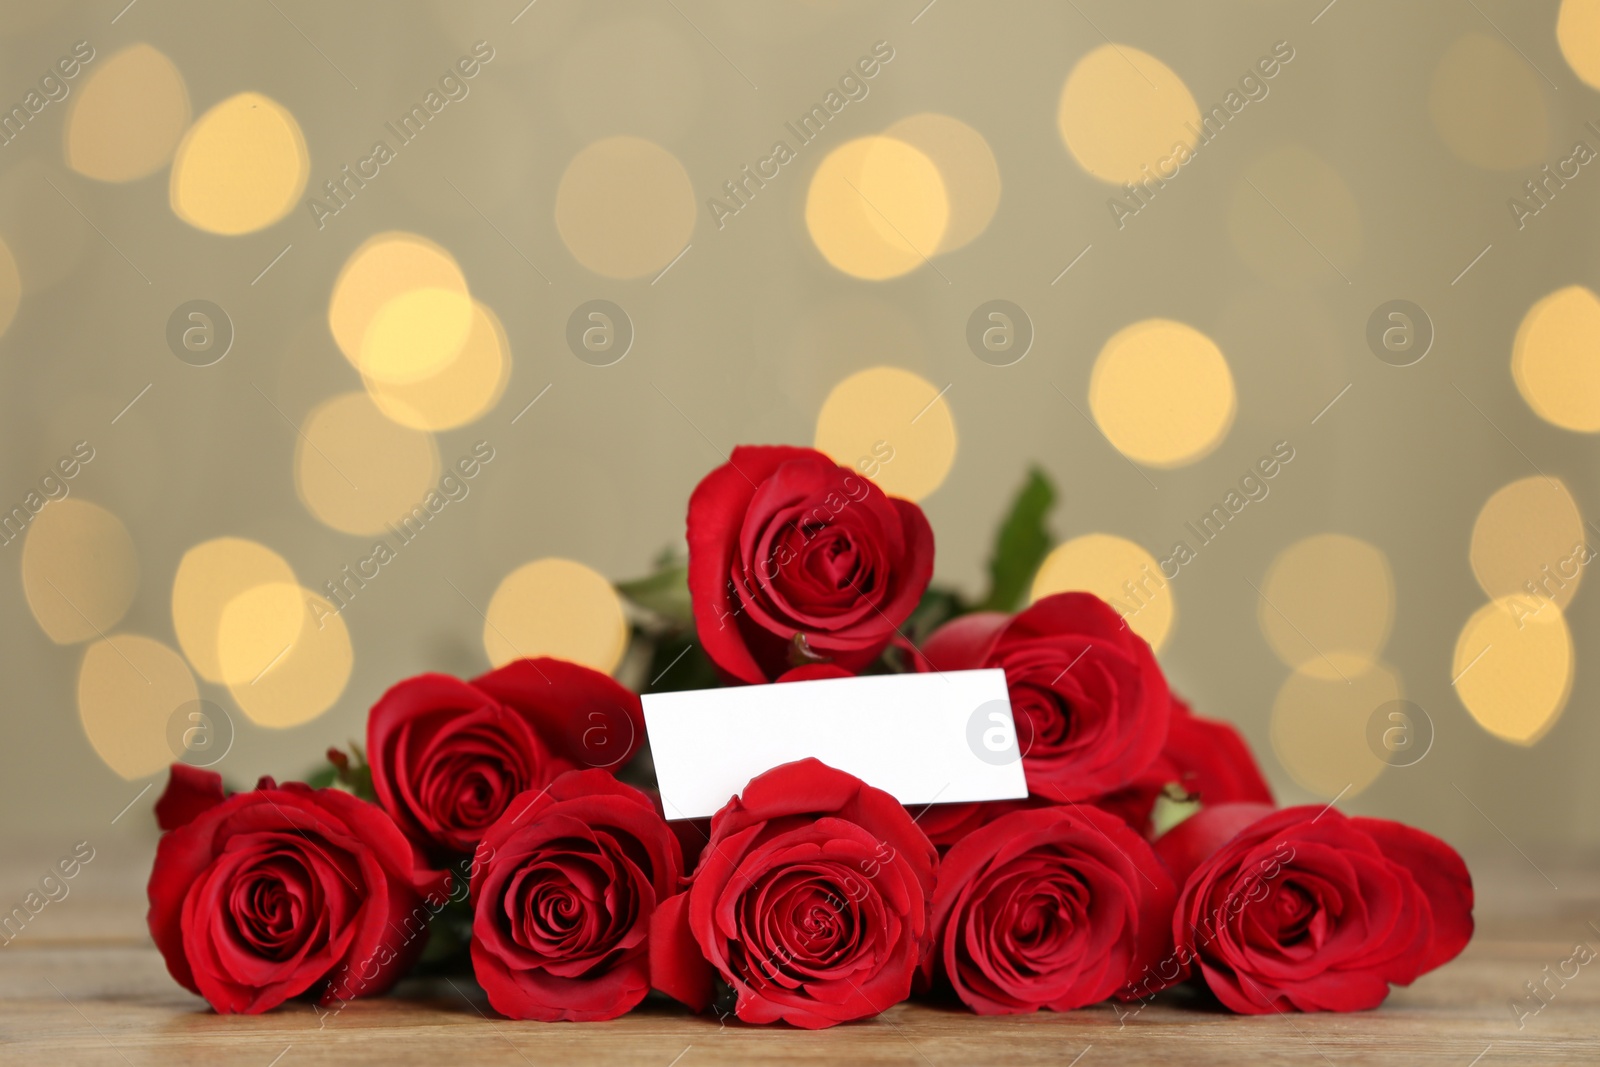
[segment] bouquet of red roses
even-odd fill
[[[619,589],[639,608],[634,639],[647,645],[655,689],[776,682],[876,672],[1002,668],[1017,726],[1028,798],[908,809],[884,791],[811,758],[770,769],[752,780],[708,821],[667,821],[653,792],[639,696],[604,674],[554,658],[520,659],[469,682],[431,673],[398,682],[371,707],[365,738],[305,783],[262,779],[253,790],[227,795],[219,775],[178,764],[155,812],[163,831],[149,885],[151,933],[174,978],[222,1012],[261,1012],[302,996],[326,1019],[352,998],[383,993],[409,972],[469,966],[496,1011],[514,1019],[601,1020],[624,1014],[653,992],[746,1021],[820,1028],[873,1015],[916,994],[954,997],[979,1014],[1069,1010],[1114,998],[1124,1019],[1160,990],[1185,981],[1202,984],[1226,1007],[1242,1013],[1364,1009],[1461,952],[1473,932],[1471,877],[1459,856],[1439,839],[1397,823],[1309,807],[1279,809],[1243,738],[1227,723],[1197,716],[1171,691],[1151,650],[1106,603],[1083,591],[1046,596],[1015,612],[1048,543],[1042,524],[1053,493],[1035,472],[1002,529],[983,602],[931,587],[934,536],[922,511],[813,449],[743,447],[699,484],[688,503],[688,559]]]

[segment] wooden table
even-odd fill
[[[924,1005],[904,1004],[873,1020],[818,1033],[724,1023],[653,1003],[615,1022],[579,1025],[514,1022],[494,1017],[476,986],[462,980],[405,983],[392,997],[353,1003],[321,1029],[312,1008],[297,1004],[256,1017],[220,1017],[173,983],[142,931],[142,881],[149,857],[134,849],[119,858],[101,854],[75,893],[46,912],[0,953],[0,1064],[212,1064],[245,1067],[301,1067],[316,1064],[624,1064],[657,1067],[783,1063],[828,1065],[897,1064],[948,1067],[970,1064],[1108,1065],[1113,1063],[1266,1065],[1371,1063],[1472,1065],[1600,1063],[1600,959],[1586,967],[1519,1029],[1510,1001],[1528,996],[1524,984],[1569,957],[1580,938],[1599,949],[1600,867],[1543,867],[1562,887],[1557,892],[1513,855],[1473,862],[1479,887],[1479,934],[1459,960],[1395,993],[1380,1010],[1360,1014],[1238,1017],[1192,1005],[1180,994],[1161,999],[1125,1022],[1108,1005],[1068,1014],[986,1018]],[[10,900],[35,865],[19,865],[8,855],[0,881]]]

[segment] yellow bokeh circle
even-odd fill
[[[923,152],[896,137],[872,136],[849,141],[830,152],[818,166],[808,189],[805,211],[806,226],[817,249],[834,268],[854,277],[876,281],[901,276],[924,264],[939,249],[951,217],[945,182],[936,164]]]
[[[1135,542],[1111,534],[1093,533],[1074,538],[1052,549],[1035,575],[1029,602],[1057,593],[1075,591],[1091,592],[1115,608],[1133,631],[1159,652],[1175,622],[1176,608],[1170,582],[1164,575],[1156,558]]]
[[[1600,0],[1562,0],[1557,19],[1556,31],[1558,44],[1566,61],[1579,78],[1592,88],[1600,90]]]
[[[560,180],[556,194],[555,223],[565,245],[579,263],[598,274],[613,279],[632,279],[654,274],[669,265],[687,246],[697,217],[697,200],[687,173],[674,155],[654,142],[631,136],[606,137],[587,146],[571,160]]]
[[[1381,663],[1372,663],[1344,678],[1324,676],[1295,670],[1280,689],[1272,707],[1270,738],[1276,757],[1300,786],[1324,798],[1351,797],[1370,785],[1388,764],[1369,746],[1367,732],[1370,719],[1379,708],[1404,696],[1399,676]]]
[[[95,641],[86,650],[78,672],[77,703],[79,718],[88,740],[103,762],[123,779],[132,780],[158,773],[174,762],[176,755],[168,744],[169,721],[180,708],[198,699],[198,687],[182,657],[160,641],[134,634],[118,634]]]
[[[1382,652],[1392,627],[1395,597],[1393,573],[1384,552],[1367,542],[1338,533],[1309,536],[1285,548],[1273,561],[1260,588],[1257,604],[1258,623],[1270,646],[1284,664],[1312,678],[1347,682],[1366,671]]]
[[[1469,556],[1475,577],[1489,597],[1521,597],[1536,608],[1540,600],[1549,600],[1563,609],[1576,593],[1584,568],[1593,555],[1587,543],[1584,522],[1572,495],[1561,481],[1536,475],[1510,483],[1497,491],[1485,502],[1472,529]]]
[[[288,109],[258,92],[242,92],[213,106],[191,126],[176,149],[169,190],[171,208],[180,218],[199,229],[223,235],[238,235],[258,231],[282,219],[292,210],[305,188],[309,173],[309,156],[300,126]]]
[[[413,384],[442,375],[457,360],[471,333],[474,321],[473,303],[469,297],[449,289],[427,287],[408,290],[380,305],[368,324],[356,362],[363,376],[398,385]]]
[[[363,377],[369,394],[380,410],[392,420],[417,430],[441,431],[471,423],[492,409],[504,393],[511,371],[510,347],[502,324],[487,306],[474,302],[471,330],[456,357],[438,372],[412,383],[399,383],[372,376]]]
[[[947,400],[938,387],[910,371],[893,367],[873,367],[848,376],[831,390],[819,412],[813,445],[843,466],[851,467],[872,480],[886,493],[914,501],[923,500],[943,483],[951,468],[958,448],[955,425]]]
[[[552,656],[611,674],[627,649],[627,618],[622,611],[622,602],[605,576],[579,562],[551,557],[521,565],[501,580],[483,620],[483,648],[496,668],[522,656]]]
[[[1144,181],[1158,163],[1179,149],[1192,150],[1199,142],[1200,113],[1192,94],[1179,76],[1156,57],[1128,45],[1107,43],[1090,51],[1077,62],[1063,86],[1058,109],[1058,130],[1078,165],[1096,177],[1115,184]]]
[[[256,588],[297,583],[293,569],[279,554],[257,542],[243,538],[221,537],[196,544],[183,554],[172,582],[171,605],[174,629],[180,645],[193,668],[205,679],[212,682],[248,681],[255,671],[241,680],[224,672],[219,641],[222,614],[232,601]],[[288,623],[280,623],[280,631],[288,630]],[[230,659],[238,660],[237,652],[230,652]]]
[[[1535,303],[1522,319],[1513,342],[1512,375],[1520,394],[1537,415],[1556,426],[1579,432],[1600,432],[1600,299],[1588,288],[1576,285],[1559,289]]]
[[[1519,598],[1500,598],[1482,607],[1469,618],[1457,639],[1452,665],[1455,689],[1463,704],[1483,728],[1500,739],[1523,745],[1535,744],[1558,719],[1570,693],[1573,678],[1574,658],[1572,639],[1562,611],[1548,602],[1532,613]]]
[[[254,723],[271,728],[287,728],[311,721],[333,706],[343,692],[353,668],[353,653],[347,626],[329,601],[314,592],[289,583],[260,585],[230,600],[219,621],[219,647],[223,669],[229,680],[229,690],[238,706]],[[277,645],[287,634],[287,643]]]
[[[300,498],[312,515],[332,528],[353,534],[374,535],[414,514],[440,475],[440,461],[433,435],[401,425],[386,417],[366,392],[337,395],[316,408],[307,417],[296,441],[294,459],[295,485]]]
[[[447,373],[462,352],[474,327],[473,303],[464,274],[452,255],[434,242],[414,233],[389,231],[368,239],[349,256],[333,286],[328,313],[329,329],[344,357],[368,379],[385,385],[410,386]]]
[[[1170,468],[1192,463],[1210,453],[1223,440],[1232,424],[1236,408],[1234,380],[1223,352],[1209,337],[1184,323],[1163,319],[1146,319],[1124,328],[1108,339],[1096,358],[1089,385],[1089,407],[1100,429],[1117,449],[1134,461],[1151,467]]]
[[[68,167],[87,177],[108,182],[125,182],[148,176],[169,162],[191,118],[190,100],[182,74],[165,54],[141,42],[120,51],[96,65],[73,98],[65,128],[65,150]]]
[[[69,644],[106,636],[131,606],[138,587],[140,574],[139,562],[130,533],[118,517],[98,505],[70,497],[46,503],[27,528],[21,552],[22,589],[34,618],[49,638],[57,644]]]
[[[622,605],[610,581],[584,564],[560,558],[547,558],[524,564],[500,582],[487,609],[483,635],[486,652],[492,664],[497,667],[518,658],[547,656],[571,661],[608,673],[616,668],[626,648],[628,628]]]
[[[885,130],[885,136],[905,142],[925,155],[937,168],[947,195],[949,216],[945,231],[935,250],[939,254],[956,250],[971,242],[987,228],[999,205],[1001,190],[1001,181],[997,162],[986,140],[976,129],[952,117],[936,113],[919,113],[898,121]]]

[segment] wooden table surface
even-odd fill
[[[301,1003],[254,1017],[219,1017],[172,981],[143,930],[142,881],[149,857],[135,848],[118,859],[102,851],[68,899],[50,905],[0,953],[0,1064],[209,1065],[279,1067],[331,1064],[625,1064],[643,1067],[698,1067],[711,1064],[897,1064],[948,1067],[970,1064],[1077,1064],[1248,1065],[1378,1063],[1475,1065],[1600,1063],[1600,959],[1584,968],[1519,1027],[1513,998],[1532,1005],[1525,986],[1570,957],[1579,940],[1600,949],[1600,867],[1588,865],[1542,867],[1560,887],[1558,891],[1515,856],[1472,861],[1479,888],[1479,933],[1461,958],[1394,995],[1377,1011],[1356,1014],[1237,1017],[1192,1004],[1180,994],[1160,999],[1125,1021],[1108,1005],[1065,1014],[980,1018],[956,1010],[912,1004],[898,1006],[876,1019],[815,1033],[692,1016],[667,1003],[652,1004],[609,1024],[544,1024],[497,1019],[474,984],[460,980],[404,983],[391,997],[354,1002],[320,1028],[316,1012]],[[0,872],[0,901],[21,897],[38,865],[7,855]]]

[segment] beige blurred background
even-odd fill
[[[737,443],[816,443],[847,463],[893,451],[874,471],[886,490],[920,498],[938,537],[937,581],[979,595],[993,530],[1032,463],[1057,485],[1053,554],[1036,588],[1086,586],[1118,600],[1198,710],[1239,724],[1283,799],[1409,820],[1483,857],[1589,855],[1600,840],[1596,656],[1600,598],[1581,561],[1599,540],[1600,302],[1596,300],[1600,153],[1600,2],[967,3],[501,2],[107,2],[5,5],[0,31],[0,121],[0,506],[14,517],[0,547],[0,826],[8,847],[63,851],[80,837],[148,850],[160,770],[191,723],[235,735],[216,767],[237,784],[307,771],[326,746],[362,736],[366,707],[394,680],[426,669],[471,675],[519,651],[553,651],[626,672],[621,609],[605,583],[637,577],[678,544],[690,488]]]

